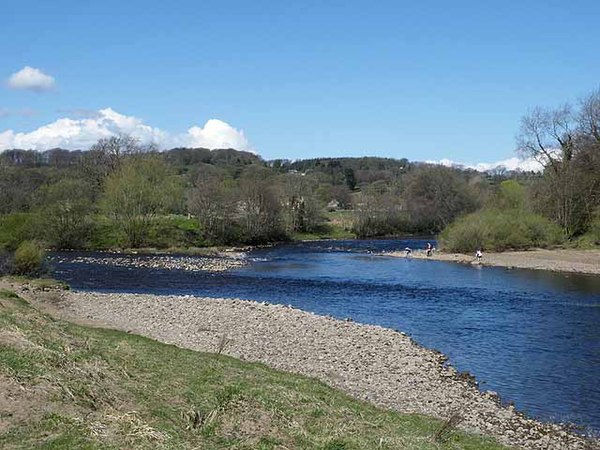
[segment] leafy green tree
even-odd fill
[[[78,248],[84,246],[90,234],[92,225],[90,214],[93,208],[91,188],[87,183],[75,178],[65,178],[40,190],[40,194],[38,211],[40,215],[39,235],[52,245],[58,248]]]
[[[495,206],[501,209],[507,210],[505,209],[521,210],[525,207],[526,195],[526,190],[517,180],[506,180],[500,183],[500,189],[498,193]]]
[[[131,247],[137,247],[144,244],[152,220],[156,215],[166,213],[182,199],[182,190],[180,182],[160,156],[151,154],[127,159],[123,161],[118,169],[108,176],[105,182],[102,204],[103,211],[113,218],[116,224],[123,232],[126,238],[126,244]]]

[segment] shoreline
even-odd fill
[[[466,264],[477,266],[503,267],[507,269],[525,269],[589,275],[600,275],[600,249],[588,249],[584,250],[574,249],[533,249],[521,251],[491,252],[484,252],[481,262],[476,261],[475,256],[461,253],[449,253],[442,251],[434,251],[431,256],[426,256],[425,250],[417,249],[412,251],[408,259],[428,260]],[[137,256],[174,257],[203,257],[209,259],[220,259],[226,263],[214,271],[220,271],[235,267],[237,263],[227,264],[227,261],[240,260],[247,252],[261,248],[267,248],[282,244],[286,244],[335,241],[340,239],[332,238],[322,238],[320,239],[307,239],[258,245],[225,246],[215,247],[158,249],[154,248],[86,250],[60,250],[53,253],[91,253],[111,255]],[[386,256],[398,258],[407,258],[403,250],[386,252],[370,253],[376,256]],[[212,271],[212,267],[208,267],[204,270]]]
[[[496,253],[484,253],[481,262],[476,261],[475,256],[458,253],[435,252],[427,257],[424,250],[417,250],[412,252],[408,259],[430,260],[475,265],[522,269],[541,270],[556,272],[584,274],[589,275],[600,275],[600,250],[588,250],[556,249],[552,250],[540,249],[535,249],[527,251],[515,251]],[[399,257],[406,258],[405,253],[400,251],[379,253],[379,256]]]
[[[113,328],[145,336],[159,341],[202,352],[221,352],[244,361],[261,362],[272,368],[314,377],[357,398],[404,413],[416,413],[446,419],[458,411],[464,419],[461,429],[494,437],[501,443],[528,449],[582,449],[597,448],[598,442],[570,432],[565,425],[538,422],[523,415],[513,407],[501,405],[499,397],[494,392],[480,392],[469,374],[459,373],[452,367],[445,364],[447,356],[422,346],[403,333],[378,326],[343,321],[284,306],[237,299],[218,299],[187,296],[161,296],[146,294],[136,294],[54,291],[46,294],[46,299],[39,305],[48,312],[65,319],[89,325]],[[31,299],[26,290],[21,289],[21,295]]]

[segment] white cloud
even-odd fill
[[[232,127],[227,123],[217,119],[209,119],[203,127],[194,126],[188,129],[187,133],[183,138],[185,146],[190,147],[221,148],[233,148],[241,150],[250,150],[250,145],[242,130],[238,130]]]
[[[12,74],[7,81],[8,86],[13,89],[31,90],[32,91],[39,92],[51,90],[55,85],[55,78],[44,73],[40,70],[29,66],[26,66],[19,71]]]
[[[513,157],[508,159],[491,163],[478,163],[472,164],[454,161],[447,159],[443,159],[435,161],[425,161],[430,164],[438,164],[450,167],[468,168],[483,172],[501,169],[505,169],[511,171],[518,170],[539,172],[543,170],[543,166],[539,162],[532,158],[526,159],[520,159],[516,157]]]
[[[16,132],[10,129],[0,133],[0,150],[12,148],[32,149],[41,150],[58,147],[69,149],[87,149],[99,139],[119,134],[127,134],[138,139],[143,143],[154,143],[163,149],[177,146],[214,148],[233,148],[240,150],[252,151],[250,144],[245,136],[243,131],[235,129],[225,122],[215,119],[208,120],[203,127],[193,125],[186,133],[174,135],[155,127],[146,124],[138,118],[121,114],[110,108],[106,108],[76,119],[62,118],[30,132]]]

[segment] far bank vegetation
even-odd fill
[[[600,89],[573,105],[552,109],[534,108],[523,118],[517,148],[523,156],[536,158],[545,167],[542,172],[507,171],[501,168],[484,173],[468,169],[411,162],[405,159],[376,158],[320,158],[296,161],[282,160],[266,161],[256,154],[228,149],[177,148],[161,151],[125,135],[103,139],[89,149],[75,152],[57,149],[42,152],[14,149],[0,153],[0,249],[12,253],[26,240],[53,249],[183,248],[238,244],[257,244],[294,239],[371,237],[440,234],[440,244],[444,250],[470,252],[481,246],[489,251],[560,245],[594,246],[600,244]]]

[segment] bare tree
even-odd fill
[[[372,184],[357,196],[355,202],[353,224],[353,229],[359,237],[365,237],[386,235],[404,231],[400,229],[405,221],[405,215],[399,194],[397,191],[397,186],[391,185],[382,180],[372,183]]]
[[[224,179],[220,176],[206,171],[201,171],[194,181],[194,186],[189,196],[188,203],[188,208],[198,219],[204,238],[211,242],[220,243],[228,243],[234,239],[235,227],[234,218],[236,210],[238,197],[233,180]]]
[[[580,101],[580,110],[578,118],[580,135],[588,136],[594,140],[595,142],[600,144],[600,88],[599,88]]]
[[[284,174],[280,187],[283,210],[285,218],[285,224],[288,232],[309,232],[314,230],[320,222],[321,216],[321,208],[315,194],[317,182],[312,177],[297,173]]]
[[[158,150],[154,144],[142,145],[138,139],[125,134],[120,134],[106,138],[102,138],[87,151],[84,154],[81,161],[81,168],[86,176],[96,187],[99,192],[105,179],[120,168],[125,158],[151,152]]]
[[[475,189],[454,169],[438,165],[433,166],[423,166],[414,170],[408,174],[405,179],[406,184],[403,195],[407,209],[414,224],[423,231],[437,232],[443,229],[460,215],[473,212],[480,206]]]
[[[273,178],[269,176],[269,172],[264,169],[254,168],[247,171],[240,180],[240,220],[243,232],[243,238],[250,243],[256,243],[279,239],[285,235],[281,215],[281,204]]]
[[[525,157],[533,157],[545,167],[549,167],[556,173],[561,172],[561,167],[567,164],[573,157],[576,128],[575,118],[570,105],[566,104],[554,110],[537,107],[531,110],[527,115],[522,118],[520,131],[517,137],[517,151]]]
[[[571,163],[576,151],[577,131],[576,116],[569,105],[566,104],[554,110],[536,107],[522,119],[520,132],[517,138],[517,149],[522,155],[534,158],[544,166],[547,186],[545,190],[550,192],[551,204],[546,203],[546,213],[552,217],[570,235],[576,231],[576,214],[579,200],[573,177],[574,173]]]

